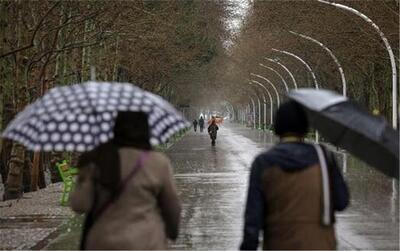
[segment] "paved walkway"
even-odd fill
[[[239,243],[241,237],[243,206],[247,190],[246,186],[249,167],[254,155],[264,150],[251,140],[236,133],[230,129],[222,127],[219,131],[216,146],[211,148],[211,141],[206,133],[190,133],[169,149],[167,153],[171,159],[174,167],[178,188],[183,205],[183,219],[179,238],[176,244],[171,247],[174,249],[188,249],[217,250],[238,249]]]
[[[179,238],[170,248],[178,250],[237,250],[242,236],[243,213],[246,196],[249,167],[254,157],[259,153],[272,146],[274,138],[271,134],[245,128],[238,125],[228,124],[220,128],[216,147],[211,147],[209,135],[191,132],[170,148],[167,152],[173,163],[177,185],[183,205],[182,225]],[[339,152],[337,156],[352,195],[351,206],[337,217],[337,230],[340,249],[346,250],[363,249],[399,249],[399,231],[398,182],[394,182],[348,155]],[[25,194],[23,200],[0,202],[0,249],[74,249],[78,248],[81,219],[72,217],[73,213],[67,208],[59,206],[59,199],[61,195],[61,184],[54,184],[38,192]]]
[[[61,183],[50,184],[46,189],[40,190],[36,192],[28,193],[24,194],[23,198],[16,200],[12,200],[0,202],[0,250],[23,249],[40,249],[47,245],[49,241],[53,239],[59,234],[60,226],[68,221],[73,215],[72,211],[67,207],[60,206],[60,202],[62,187]]]
[[[259,153],[269,148],[276,140],[271,134],[245,128],[237,125],[228,124],[220,128],[216,147],[210,147],[209,135],[191,132],[179,142],[169,149],[168,153],[174,166],[177,182],[184,208],[181,233],[177,243],[171,246],[175,249],[217,250],[232,250],[237,249],[241,241],[244,205],[246,196],[249,167],[252,160]],[[399,250],[398,182],[394,182],[383,175],[366,166],[359,161],[343,153],[339,153],[337,157],[350,188],[351,194],[351,206],[344,212],[337,215],[337,229],[339,248],[344,250],[355,249],[388,249]]]

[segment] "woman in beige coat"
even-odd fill
[[[178,198],[173,178],[171,165],[169,160],[164,154],[153,151],[149,142],[149,128],[146,114],[137,112],[119,112],[114,129],[114,139],[81,156],[79,164],[80,171],[76,187],[71,196],[71,208],[78,213],[85,213],[86,217],[81,242],[81,249],[138,249],[142,250],[167,249],[167,239],[175,240],[177,238],[181,207]]]

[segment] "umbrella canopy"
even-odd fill
[[[345,149],[372,166],[378,169],[387,175],[398,179],[399,175],[399,132],[395,130],[381,117],[377,117],[370,114],[360,106],[344,97],[332,91],[311,89],[300,89],[291,91],[288,95],[289,98],[297,102],[305,108],[310,124],[322,134],[325,139],[335,145]]]
[[[88,151],[100,144],[109,141],[113,136],[113,128],[118,111],[124,111],[143,112],[147,114],[151,133],[150,141],[153,146],[164,142],[175,133],[189,125],[185,118],[170,104],[159,96],[143,90],[131,84],[125,83],[87,82],[88,83],[53,88],[42,97],[24,109],[7,127],[3,133],[3,137],[15,140],[35,151]]]
[[[223,122],[223,118],[218,116],[217,116],[209,120],[208,121],[209,126],[214,120],[216,124],[222,124]]]

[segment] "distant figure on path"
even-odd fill
[[[340,211],[345,209],[350,201],[347,187],[337,166],[333,154],[323,147],[304,142],[304,137],[308,130],[308,123],[305,113],[297,103],[291,101],[280,105],[275,118],[275,134],[280,137],[280,142],[271,149],[257,156],[253,162],[251,168],[246,208],[245,213],[244,235],[240,250],[256,250],[259,243],[259,233],[263,231],[263,250],[302,250],[306,249],[329,250],[336,249],[336,240],[334,226],[335,218],[334,211]],[[327,161],[319,161],[323,155]]]
[[[197,131],[197,127],[198,123],[196,119],[193,121],[193,126],[195,133]]]
[[[200,133],[201,132],[203,132],[204,128],[204,119],[202,115],[199,120]]]
[[[219,128],[218,127],[214,118],[208,128],[208,132],[212,141],[212,146],[215,146],[215,142],[217,137],[217,132]]]
[[[114,129],[114,139],[100,146],[89,152],[82,154],[78,166],[80,170],[77,184],[74,191],[71,195],[71,208],[78,213],[85,213],[86,218],[84,223],[80,249],[106,250],[110,249],[129,250],[137,249],[142,250],[167,249],[167,238],[173,240],[177,239],[181,208],[174,182],[170,160],[162,153],[153,151],[149,141],[150,131],[146,114],[139,112],[119,112]]]

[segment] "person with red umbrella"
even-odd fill
[[[213,147],[214,145],[215,147],[215,143],[217,136],[217,132],[219,129],[216,123],[216,121],[214,117],[213,116],[210,124],[208,128],[208,132],[212,141],[211,143]]]

